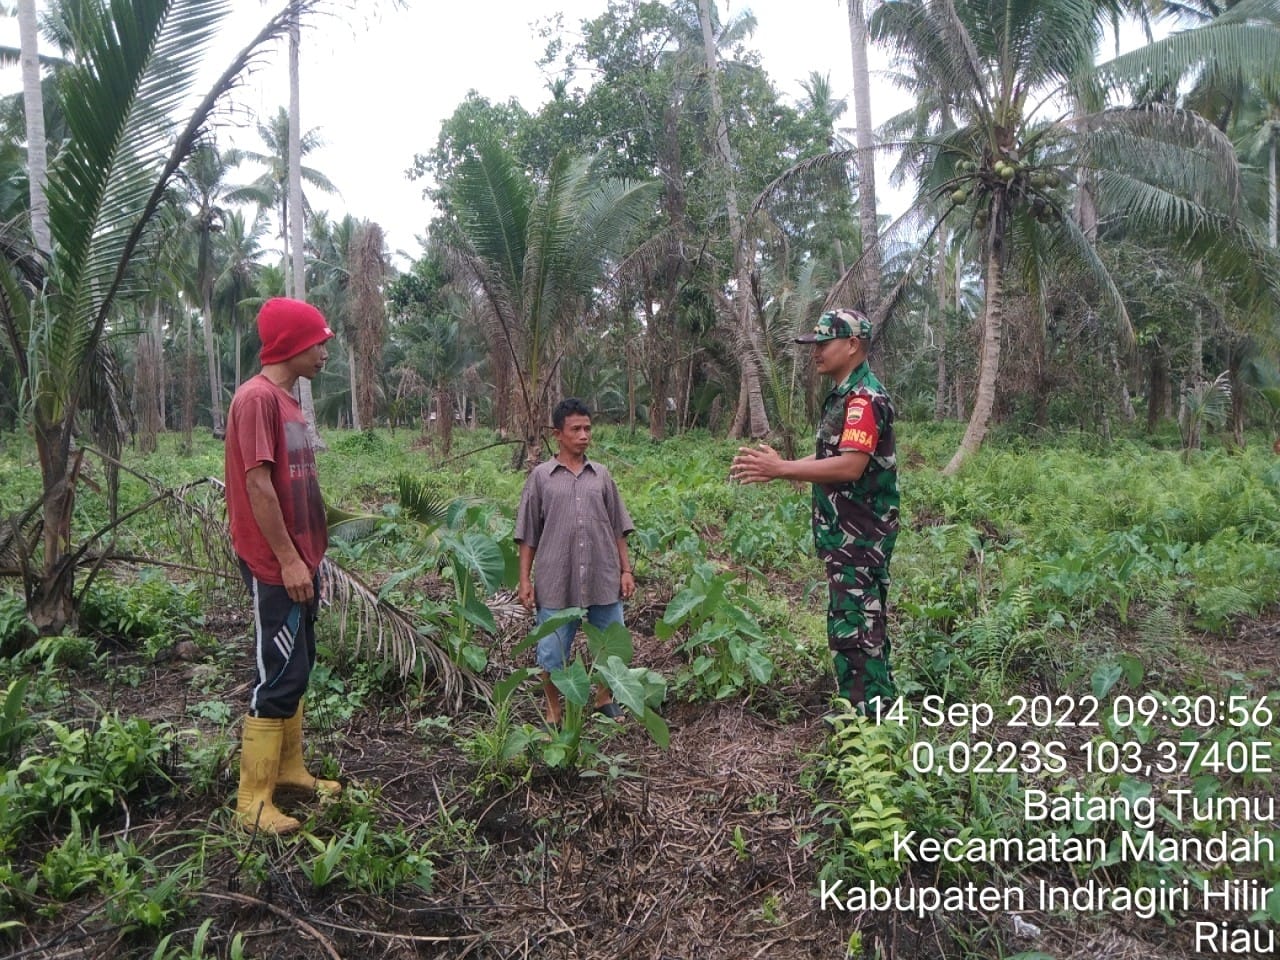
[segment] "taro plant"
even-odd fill
[[[515,549],[508,539],[495,537],[488,530],[487,507],[461,499],[448,500],[419,479],[402,474],[398,479],[401,518],[409,520],[417,535],[411,542],[412,555],[398,572],[387,579],[382,588],[381,597],[435,568],[452,587],[453,595],[435,605],[434,618],[448,629],[443,642],[454,663],[479,673],[488,664],[484,647],[475,642],[476,630],[497,633],[494,617],[485,600],[502,587],[513,587],[517,573]]]
[[[688,691],[693,698],[724,699],[745,688],[749,690],[771,680],[775,666],[768,653],[769,640],[756,619],[758,607],[735,586],[733,572],[717,573],[709,562],[702,560],[695,563],[691,574],[681,589],[672,599],[654,630],[659,639],[668,640],[683,628],[688,634],[677,649],[688,658],[688,666],[679,672],[676,682],[678,691]]]
[[[635,652],[630,634],[622,624],[612,624],[602,631],[584,621],[581,628],[585,635],[587,660],[579,652],[566,667],[551,672],[551,679],[562,695],[564,703],[562,719],[558,728],[539,733],[531,727],[526,733],[529,745],[550,768],[594,769],[606,759],[593,739],[586,736],[593,713],[592,685],[606,685],[612,693],[614,700],[632,713],[662,748],[669,744],[669,728],[656,710],[665,699],[666,681],[659,673],[647,668],[629,666]],[[519,654],[565,623],[586,616],[581,608],[568,608],[549,618],[513,649],[513,655]],[[508,685],[518,676],[522,682],[535,672],[525,668],[507,680]],[[611,721],[602,728],[610,733],[619,730],[619,725]]]

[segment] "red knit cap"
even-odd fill
[[[272,298],[263,305],[257,317],[258,332],[262,345],[259,358],[263,364],[283,362],[334,336],[324,317],[317,308],[304,302],[286,298]]]

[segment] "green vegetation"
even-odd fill
[[[584,630],[571,665],[554,677],[567,702],[561,728],[545,730],[528,650],[536,636],[511,615],[505,559],[520,481],[497,446],[467,456],[460,471],[431,470],[405,434],[369,433],[320,457],[328,498],[374,517],[373,534],[336,547],[360,575],[398,600],[429,633],[465,639],[450,647],[493,686],[492,707],[473,702],[450,717],[432,687],[403,679],[392,658],[359,654],[333,620],[322,620],[322,650],[308,709],[331,732],[317,763],[329,775],[347,775],[374,729],[399,729],[428,752],[403,762],[431,769],[421,817],[398,816],[376,762],[333,804],[306,807],[303,839],[273,851],[240,840],[227,815],[243,614],[237,583],[209,592],[173,572],[97,577],[84,634],[44,640],[0,664],[0,755],[9,758],[0,792],[0,869],[11,938],[48,928],[61,909],[103,900],[94,917],[128,928],[141,949],[178,950],[177,916],[219,885],[230,862],[243,892],[265,894],[280,870],[313,894],[405,903],[454,887],[458,870],[501,870],[536,889],[538,872],[494,836],[538,836],[552,858],[575,828],[544,811],[534,826],[509,807],[517,791],[576,797],[596,783],[620,804],[633,783],[661,784],[667,751],[695,749],[705,723],[739,710],[790,729],[803,792],[784,796],[782,783],[756,782],[742,801],[744,816],[786,818],[808,877],[793,894],[762,894],[753,917],[766,928],[813,910],[823,883],[905,889],[928,885],[1191,885],[1210,878],[1188,863],[1120,860],[1121,832],[1179,840],[1248,826],[1213,816],[1204,822],[1028,822],[1022,794],[1149,797],[1153,779],[1125,765],[1132,744],[1197,739],[1154,784],[1168,809],[1169,790],[1182,785],[1198,799],[1270,795],[1276,779],[1230,757],[1245,740],[1277,751],[1275,660],[1235,654],[1232,639],[1275,616],[1280,535],[1280,476],[1269,451],[1204,450],[1186,462],[1180,451],[1124,439],[1103,453],[1072,437],[983,452],[959,479],[938,472],[960,427],[903,424],[906,503],[892,595],[896,679],[906,700],[878,726],[847,715],[825,734],[808,691],[830,692],[823,628],[824,594],[801,534],[805,492],[730,485],[723,472],[735,446],[706,438],[658,443],[604,426],[596,445],[636,509],[633,553],[642,588],[628,615],[630,629]],[[1111,853],[1099,861],[1033,866],[996,862],[913,864],[894,854],[893,833],[966,841],[1100,839]],[[1042,710],[1094,695],[1106,721],[1093,728],[1010,727],[1021,696]],[[1016,953],[1009,928],[950,913],[936,921],[937,935],[990,956]],[[1240,724],[1178,725],[1154,715],[1185,698],[1237,704]],[[761,854],[750,821],[729,821],[717,839],[722,864],[750,867]],[[164,674],[166,716],[110,704],[159,670]],[[619,725],[590,716],[590,685],[605,682],[638,721]],[[992,726],[938,723],[936,704],[993,703]],[[172,536],[172,520],[154,511],[137,517],[122,533],[142,545]],[[1218,865],[1211,877],[1280,883],[1274,863]],[[140,467],[179,481],[183,464],[164,445]],[[892,935],[893,915],[840,934],[870,945]],[[223,917],[200,940],[226,951],[242,928]],[[1000,768],[999,740],[1043,764]],[[167,659],[178,640],[190,640],[194,670]],[[1151,943],[1185,913],[1165,911],[1151,921]],[[122,484],[122,508],[150,492],[137,480]],[[458,433],[459,451],[486,447],[483,434]],[[11,644],[26,628],[17,612],[6,619]],[[172,826],[176,811],[197,815],[200,825]],[[187,469],[198,472],[209,452],[197,450]]]

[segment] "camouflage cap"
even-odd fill
[[[871,339],[872,327],[870,320],[860,312],[850,309],[840,309],[823,313],[819,318],[811,333],[796,337],[794,343],[813,343],[848,338]]]

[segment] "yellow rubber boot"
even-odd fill
[[[270,834],[285,834],[298,830],[301,825],[300,821],[283,813],[274,805],[272,797],[276,782],[285,722],[281,719],[246,717],[243,730],[239,788],[237,794],[236,816],[242,826],[250,832],[260,831]]]
[[[283,721],[284,728],[277,783],[282,787],[330,797],[338,795],[342,789],[341,784],[335,781],[317,778],[308,772],[304,764],[302,731],[303,715],[303,704],[301,701],[294,716]]]

